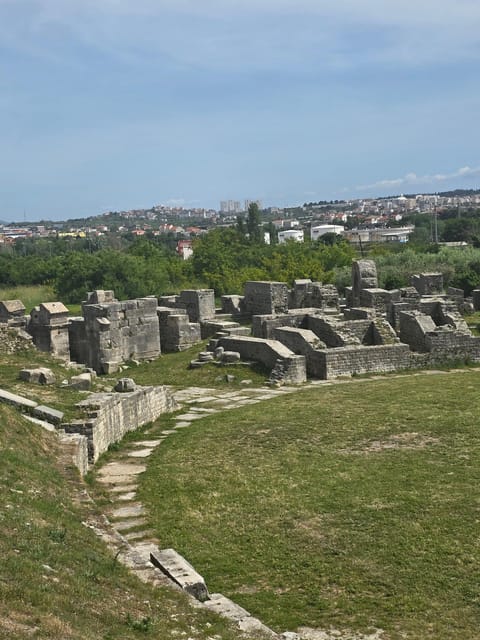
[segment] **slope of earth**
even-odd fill
[[[229,629],[225,622],[212,614],[193,609],[183,594],[166,587],[154,588],[141,582],[122,566],[90,528],[81,523],[93,520],[103,521],[100,514],[85,492],[85,486],[58,447],[55,437],[28,422],[13,409],[0,405],[0,488],[2,496],[0,517],[0,638],[18,639],[27,638],[76,639],[80,640],[152,638],[180,638],[198,640],[238,638],[238,633]]]

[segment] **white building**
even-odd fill
[[[246,199],[244,202],[244,210],[247,211],[248,211],[249,207],[251,204],[255,204],[257,205],[259,210],[261,210],[263,209],[263,205],[261,200],[257,199],[258,200],[254,200]]]
[[[322,225],[311,227],[311,240],[313,241],[317,240],[323,235],[329,233],[334,233],[338,235],[343,235],[345,228],[341,225],[326,224]]]
[[[304,242],[304,231],[300,229],[289,229],[291,230],[278,231],[278,238],[279,244],[283,244],[288,240],[293,240],[299,242]]]
[[[220,209],[221,213],[233,213],[233,214],[242,212],[241,211],[241,205],[239,201],[229,200],[225,201],[221,201],[220,204]]]

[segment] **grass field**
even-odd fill
[[[200,369],[189,369],[190,361],[197,359],[199,353],[205,350],[208,340],[206,340],[185,351],[171,354],[164,354],[152,362],[145,362],[137,366],[132,365],[128,371],[122,371],[110,377],[114,379],[127,376],[133,377],[138,384],[165,384],[180,388],[191,386],[219,388],[234,388],[243,387],[242,380],[250,380],[252,385],[261,386],[268,378],[270,372],[256,362],[251,366],[244,364],[221,366],[209,363]],[[233,375],[235,379],[231,382],[226,381],[226,375]]]
[[[450,640],[480,637],[479,529],[480,517],[480,434],[478,422],[480,373],[465,371],[434,375],[423,374],[380,380],[357,380],[344,384],[306,390],[278,399],[204,419],[167,440],[155,453],[141,484],[140,497],[150,510],[151,520],[164,547],[174,546],[204,575],[211,591],[221,591],[278,630],[307,626],[365,631],[376,627],[385,630],[384,638]]]

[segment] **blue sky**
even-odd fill
[[[220,199],[260,198],[268,205],[287,205],[316,200],[480,187],[479,131],[480,97],[480,3],[476,0],[328,0],[0,0],[0,219],[17,220],[58,219],[98,214],[104,211],[173,203],[218,207]]]

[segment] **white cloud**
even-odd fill
[[[420,185],[433,185],[460,178],[473,178],[480,177],[480,167],[474,167],[464,166],[451,173],[426,175],[420,176],[412,172],[408,173],[403,177],[391,179],[385,179],[366,185],[360,185],[355,188],[358,190],[366,191],[381,190],[396,187]]]

